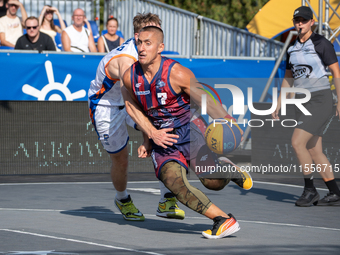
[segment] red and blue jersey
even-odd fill
[[[132,65],[131,70],[132,75],[131,77],[131,81],[133,92],[142,109],[146,114],[150,120],[157,129],[166,128],[179,128],[184,126],[190,122],[190,96],[183,92],[177,94],[173,89],[170,83],[170,73],[173,66],[178,62],[174,60],[162,57],[160,68],[150,83],[148,81],[144,75],[141,65],[137,62]]]

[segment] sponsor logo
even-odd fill
[[[292,71],[293,77],[296,79],[298,79],[302,77],[309,78],[309,77],[313,70],[312,66],[306,65],[295,65],[294,67],[293,65]]]
[[[146,91],[137,91],[135,94],[139,96],[140,95],[146,95],[150,94],[150,91],[148,90]]]
[[[202,163],[202,161],[206,161],[207,157],[208,159],[208,154],[207,154],[203,156],[202,156],[200,160]]]
[[[45,61],[45,67],[47,76],[49,84],[45,85],[40,91],[28,84],[23,85],[22,89],[23,93],[37,98],[38,101],[72,101],[76,99],[82,98],[86,96],[86,91],[82,89],[73,93],[72,94],[67,86],[70,81],[72,76],[69,74],[67,74],[63,83],[55,82],[52,64],[50,61]]]
[[[162,80],[158,80],[156,83],[156,87],[159,88],[161,88],[165,86],[165,84]]]

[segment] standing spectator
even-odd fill
[[[0,17],[2,17],[6,15],[8,7],[6,6],[7,0],[0,0]]]
[[[27,30],[27,34],[21,36],[17,41],[16,46],[15,44],[15,49],[30,50],[37,50],[40,52],[44,50],[55,51],[56,51],[56,48],[54,43],[50,36],[39,31],[39,22],[38,18],[32,16],[28,18],[27,17],[25,24]]]
[[[97,44],[99,53],[100,52],[109,52],[113,49],[121,45],[124,41],[124,39],[120,37],[116,34],[118,27],[118,21],[117,19],[112,17],[108,19],[106,25],[107,29],[107,33],[99,38]]]
[[[27,19],[27,14],[25,9],[22,3],[21,3],[17,0],[9,0],[6,5],[7,9],[8,8],[6,16],[0,18],[0,37],[1,45],[5,46],[14,47],[17,40],[22,34],[23,36],[23,27],[25,23],[23,22]],[[20,7],[21,9],[22,19],[21,19],[17,16],[17,12]]]
[[[84,27],[84,23],[86,22],[89,29],[90,25],[88,22],[82,9],[79,8],[74,11],[72,16],[73,24],[67,27],[62,33],[62,44],[65,51],[80,52],[97,52],[97,51],[91,30]]]
[[[54,42],[55,44],[55,37],[57,33],[62,33],[62,32],[66,27],[66,26],[57,8],[53,7],[49,5],[45,5],[47,6],[44,6],[40,14],[39,19],[40,31],[50,36]],[[60,25],[60,27],[54,24],[53,17],[54,14],[56,14],[58,18]]]

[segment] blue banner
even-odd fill
[[[97,66],[104,55],[88,54],[57,54],[21,53],[13,51],[0,52],[0,72],[1,82],[0,87],[1,91],[0,96],[0,100],[51,101],[87,101],[87,94],[90,83],[95,77]],[[252,101],[257,103],[275,64],[275,60],[249,60],[231,59],[227,60],[219,59],[193,59],[173,58],[193,72],[199,81],[207,84],[215,89],[218,95],[212,93],[215,97],[220,97],[224,106],[229,113],[234,115],[238,121],[245,124],[250,117],[248,109],[248,96],[249,88],[252,88]],[[233,113],[233,103],[234,98],[230,90],[225,88],[225,85],[233,85],[239,88],[243,94],[244,114],[235,116]],[[271,86],[275,87],[280,85],[285,69],[285,64],[282,63],[275,79]],[[272,87],[268,92],[265,102],[271,102]]]

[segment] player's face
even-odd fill
[[[148,64],[153,62],[161,52],[164,47],[163,45],[164,44],[159,42],[159,38],[157,36],[155,32],[146,31],[142,31],[144,32],[139,33],[139,35],[137,43],[138,54],[139,62],[142,64]]]

